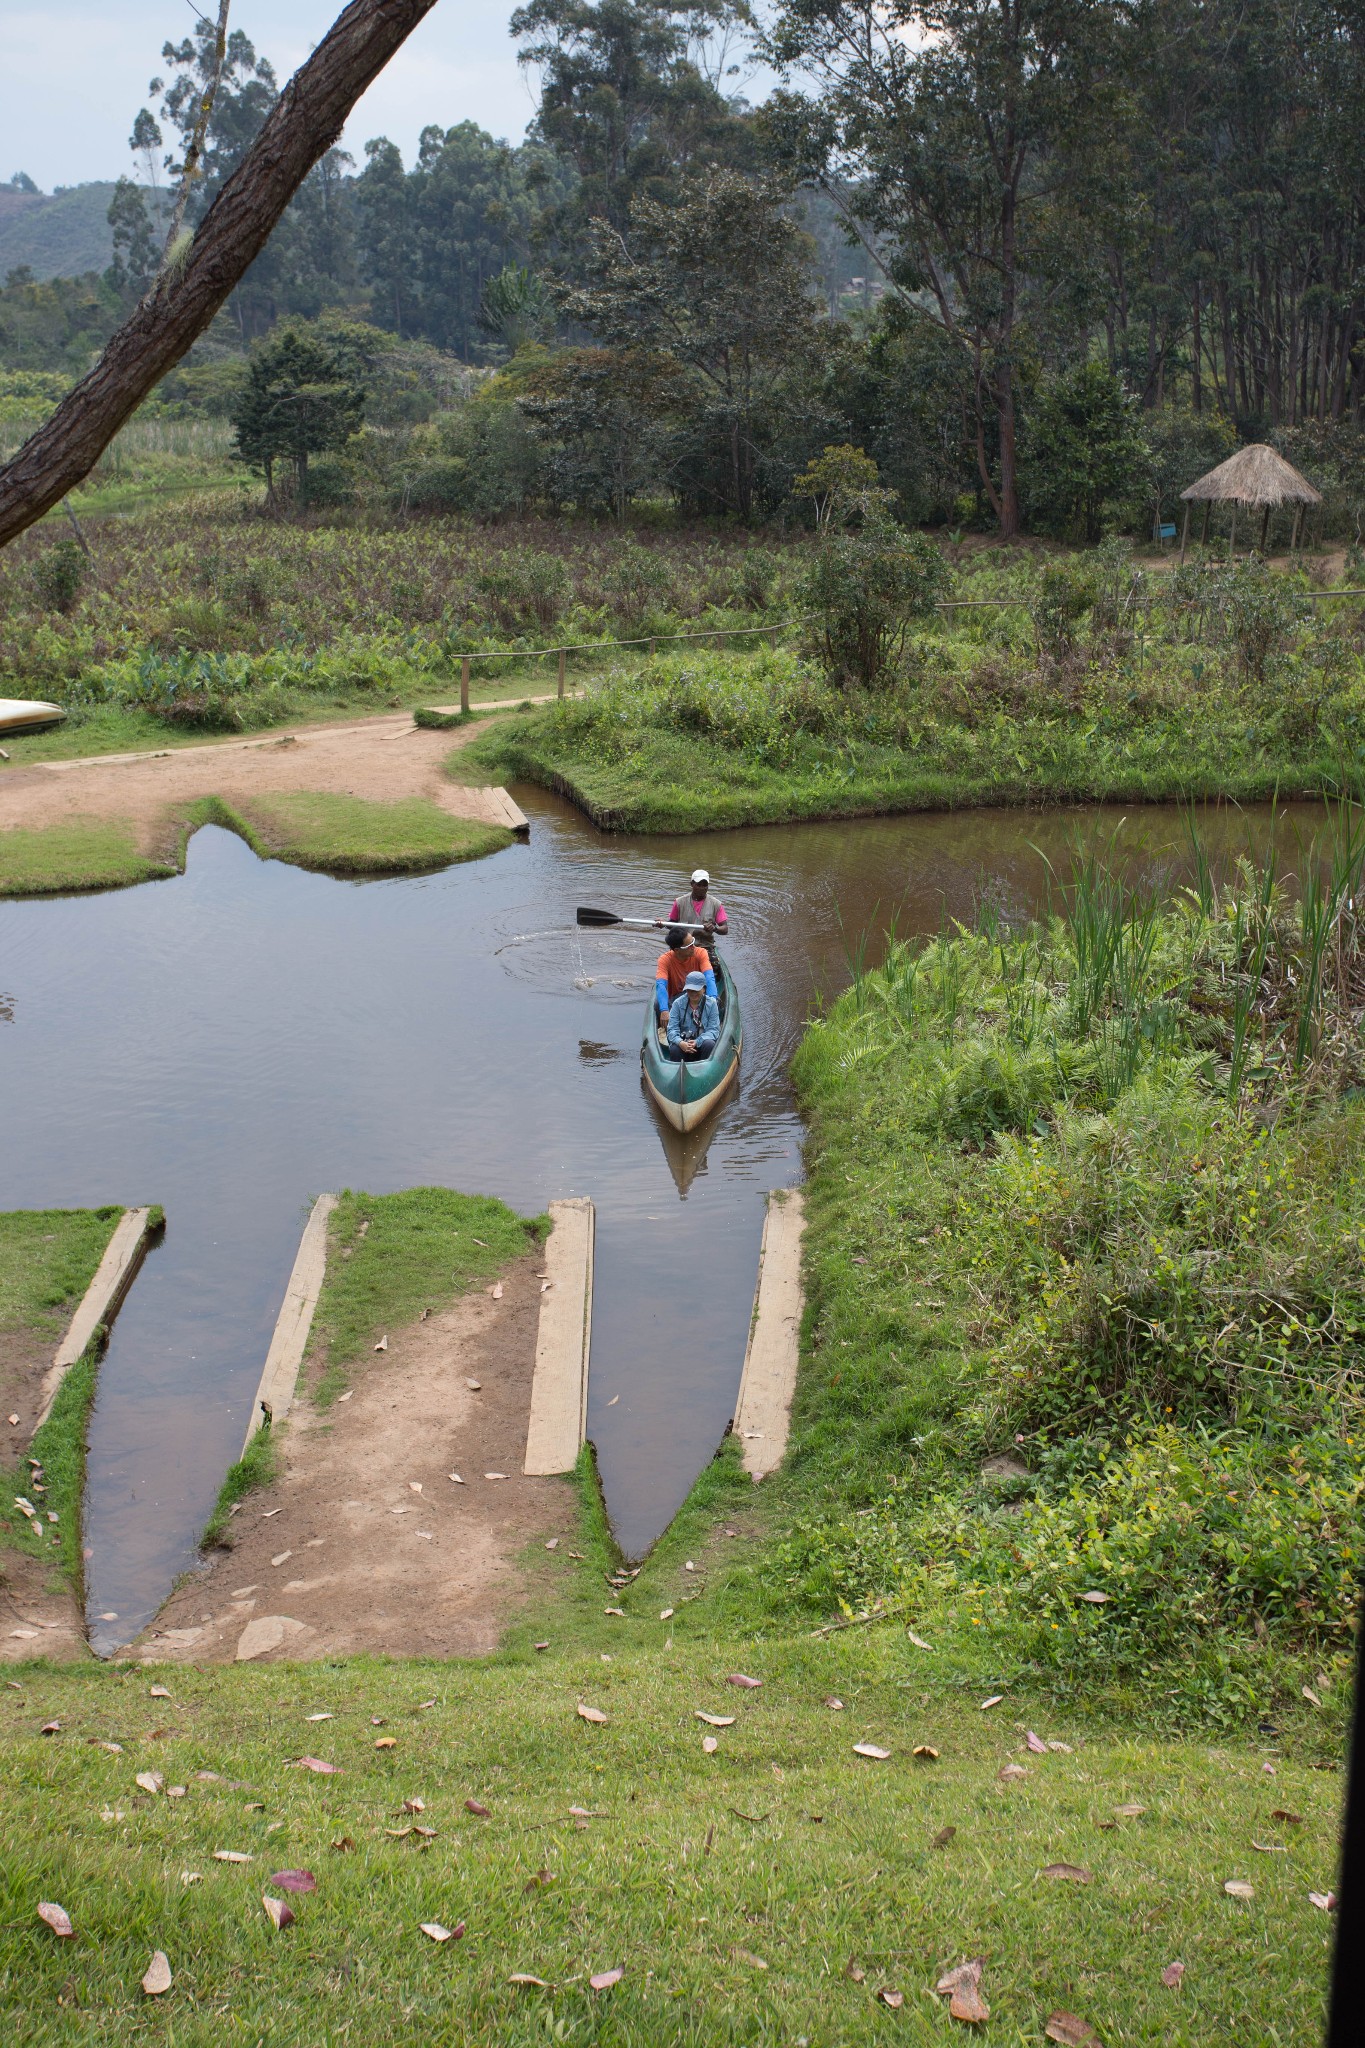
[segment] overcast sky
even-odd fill
[[[168,38],[180,41],[193,27],[193,11],[185,0],[0,0],[0,181],[25,170],[42,189],[113,177],[135,169],[126,141],[151,77],[164,72],[159,50]],[[344,140],[360,163],[365,140],[387,133],[410,163],[423,125],[472,119],[499,138],[519,140],[534,110],[531,83],[521,72],[506,26],[515,0],[440,0],[357,106]],[[342,0],[233,0],[229,23],[245,32],[285,82],[339,13]]]

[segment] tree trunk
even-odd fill
[[[268,239],[287,204],[313,165],[337,140],[352,106],[434,4],[436,0],[353,0],[280,96],[250,150],[213,202],[181,263],[169,266],[108,344],[99,362],[0,472],[0,546],[19,535],[81,481],[134,410],[204,330]]]

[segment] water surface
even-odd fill
[[[104,1652],[132,1638],[187,1566],[227,1465],[239,1452],[262,1362],[312,1195],[349,1186],[378,1193],[427,1182],[494,1194],[528,1214],[563,1195],[590,1194],[598,1207],[589,1418],[612,1522],[626,1552],[639,1555],[671,1517],[732,1416],[751,1306],[765,1191],[799,1179],[801,1132],[785,1068],[811,1008],[844,985],[858,936],[932,931],[989,896],[1008,917],[1029,915],[1065,862],[1082,813],[982,812],[729,832],[700,841],[605,838],[558,799],[519,789],[531,843],[433,876],[355,883],[258,860],[236,836],[207,827],[192,838],[185,876],[107,895],[0,904],[0,1208],[161,1202],[169,1222],[120,1315],[101,1370],[91,1430],[86,1524],[91,1641]],[[579,902],[647,915],[663,910],[699,857],[711,867],[733,923],[726,955],[740,982],[746,1023],[743,1080],[707,1131],[680,1139],[663,1124],[640,1087],[637,1046],[657,940],[571,929]],[[1184,833],[1174,811],[1130,810],[1118,842],[1129,865],[1166,874],[1180,866]],[[1216,813],[1205,829],[1224,852],[1265,839],[1265,816]]]

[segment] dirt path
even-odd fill
[[[408,710],[347,724],[311,726],[243,741],[217,742],[165,751],[43,763],[7,771],[0,781],[0,829],[52,827],[78,818],[131,819],[141,851],[153,858],[163,853],[177,816],[194,800],[213,794],[230,803],[266,793],[299,791],[341,793],[384,803],[425,796],[456,817],[498,824],[504,818],[489,790],[452,783],[442,771],[449,753],[485,729],[482,722],[442,732],[417,728]]]
[[[0,1500],[0,1521],[8,1525],[0,1552],[0,1665],[40,1656],[64,1662],[88,1656],[78,1604],[49,1551],[31,1536],[26,1519],[13,1503],[15,1493],[21,1493],[42,1511],[44,1497],[26,1480]],[[43,1380],[52,1363],[52,1335],[20,1330],[0,1332],[0,1443],[5,1446],[4,1462],[23,1473],[41,1402]]]
[[[355,1374],[350,1394],[322,1412],[301,1392],[282,1437],[284,1469],[275,1486],[245,1498],[233,1520],[234,1545],[178,1589],[132,1650],[146,1662],[311,1659],[337,1655],[445,1656],[489,1653],[535,1582],[535,1565],[523,1562],[527,1547],[558,1538],[561,1555],[572,1545],[578,1516],[568,1480],[522,1478],[543,1262],[539,1255],[521,1260],[504,1274],[500,1301],[486,1291],[464,1296],[451,1308],[389,1335],[388,1352],[369,1358]]]

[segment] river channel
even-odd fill
[[[785,1069],[807,1017],[847,982],[849,955],[865,933],[874,959],[890,926],[909,936],[972,915],[984,892],[1012,919],[1035,911],[1079,832],[1103,832],[1129,868],[1179,874],[1186,838],[1176,812],[978,812],[739,831],[692,840],[604,838],[559,799],[520,788],[531,842],[434,875],[356,884],[261,860],[218,827],[196,833],[183,877],[110,894],[0,904],[0,1130],[0,1208],[161,1202],[168,1224],[120,1315],[101,1369],[90,1437],[85,1530],[91,1643],[104,1654],[133,1638],[188,1566],[226,1468],[236,1454],[311,1195],[348,1186],[378,1193],[428,1182],[495,1194],[527,1214],[564,1195],[589,1194],[598,1206],[589,1421],[613,1528],[628,1555],[641,1555],[672,1516],[732,1415],[751,1306],[765,1192],[800,1179],[802,1132]],[[698,859],[710,865],[733,924],[726,955],[743,994],[746,1051],[741,1083],[707,1131],[683,1139],[666,1129],[641,1089],[637,1050],[657,941],[572,928],[580,902],[647,916],[663,910]],[[1220,858],[1267,840],[1266,814],[1204,813],[1205,841]],[[1287,829],[1310,830],[1317,812],[1285,813]]]

